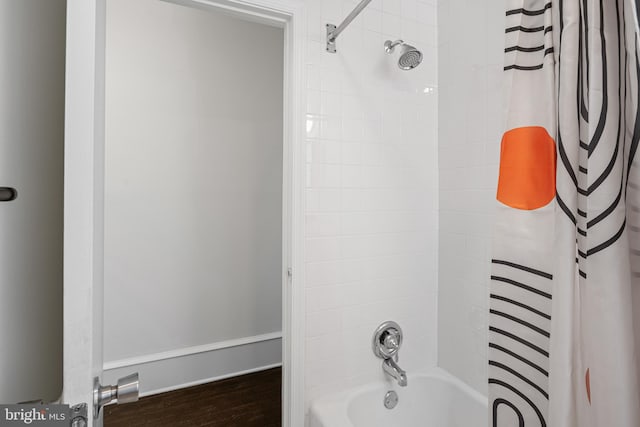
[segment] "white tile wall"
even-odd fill
[[[439,171],[440,177],[439,200],[440,211],[439,234],[439,275],[438,364],[484,393],[487,389],[487,312],[490,258],[490,246],[502,124],[501,85],[503,60],[504,2],[457,0],[438,0],[439,123]]]
[[[381,362],[372,354],[370,341],[373,331],[382,321],[391,319],[400,323],[406,333],[399,364],[408,371],[435,364],[437,353],[437,230],[438,214],[437,79],[436,0],[374,0],[338,39],[336,55],[325,52],[325,23],[339,24],[358,2],[334,0],[307,0],[308,28],[307,41],[306,240],[306,402],[318,396],[382,377]],[[397,68],[397,57],[386,56],[383,46],[385,40],[402,38],[424,51],[424,62],[413,71],[405,72]]]

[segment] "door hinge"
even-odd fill
[[[86,427],[88,418],[88,406],[86,403],[82,403],[72,406],[70,409],[70,427]]]

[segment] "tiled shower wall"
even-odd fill
[[[356,1],[307,0],[308,28],[307,49],[306,232],[306,400],[382,377],[381,361],[372,354],[370,339],[375,328],[384,320],[395,320],[404,328],[405,339],[400,355],[400,366],[409,371],[436,364],[438,179],[437,166],[437,55],[436,0],[374,0],[338,39],[336,55],[325,52],[325,23],[339,24],[356,5]],[[397,68],[397,56],[386,56],[383,46],[384,40],[401,38],[415,45],[424,53],[424,63],[411,72]]]
[[[487,338],[488,294],[492,224],[502,128],[502,79],[504,38],[504,1],[438,0],[439,126],[438,144],[440,185],[439,190],[440,221],[439,228],[439,277],[438,364],[486,395],[487,390]]]

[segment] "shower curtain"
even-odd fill
[[[640,118],[638,80],[640,66],[632,0],[507,0],[505,43],[505,132],[502,139],[489,304],[489,393],[490,425],[496,427],[548,426],[555,427],[640,427],[640,383],[639,379],[640,341],[640,171],[636,154],[640,137]]]

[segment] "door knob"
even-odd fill
[[[17,196],[17,192],[15,188],[9,187],[0,187],[0,202],[6,202],[14,200]]]
[[[111,385],[103,386],[100,384],[98,376],[94,378],[94,388],[93,392],[94,400],[94,418],[98,418],[100,410],[104,405],[114,402],[118,404],[128,403],[137,401],[139,396],[139,373],[135,373],[119,379],[116,386]]]

